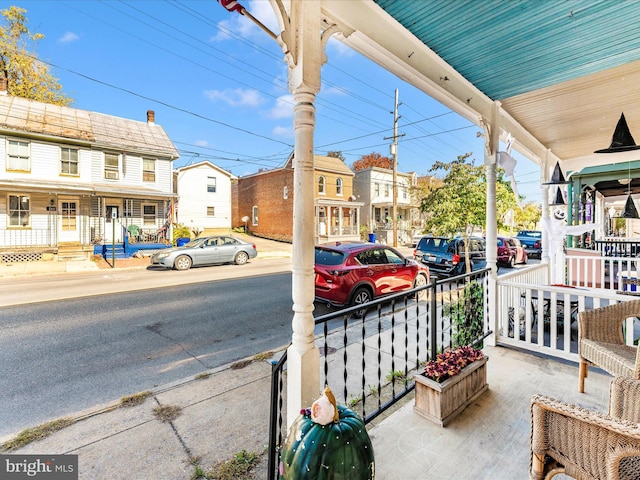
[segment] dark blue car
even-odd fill
[[[460,275],[466,273],[464,237],[458,237],[451,239],[444,237],[422,237],[418,243],[414,252],[414,258],[428,266],[431,273],[441,276],[451,276]],[[486,267],[486,243],[484,239],[480,237],[469,237],[469,252],[472,272]]]

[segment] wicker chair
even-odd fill
[[[589,364],[595,365],[612,375],[640,379],[640,359],[637,348],[625,345],[622,327],[623,322],[630,317],[640,317],[640,300],[634,300],[581,312],[578,317],[578,350],[580,363],[579,368],[579,392],[584,393],[584,380],[587,376]]]
[[[640,424],[638,424],[640,408],[640,381],[619,377],[614,379],[611,386],[610,407],[609,416],[536,394],[531,400],[531,451],[530,478],[536,480],[548,480],[558,474],[563,473],[578,480],[628,480],[640,478]]]

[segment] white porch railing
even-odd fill
[[[497,340],[499,344],[512,346],[526,350],[534,351],[573,361],[578,361],[577,348],[577,318],[579,312],[637,298],[631,295],[619,293],[622,289],[621,272],[634,276],[638,260],[607,257],[568,257],[567,274],[568,286],[552,286],[548,284],[549,272],[548,263],[520,269],[497,278]],[[640,330],[640,321],[636,319],[627,319],[625,326],[625,339],[627,344],[632,345]]]

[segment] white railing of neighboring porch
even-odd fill
[[[520,269],[497,278],[497,324],[498,343],[541,353],[574,361],[578,361],[577,348],[577,317],[579,312],[637,298],[631,295],[619,293],[623,290],[619,273],[624,272],[633,277],[633,271],[637,269],[637,261],[626,258],[600,257],[569,257],[567,264],[567,286],[551,286],[548,281],[549,275],[548,263]],[[639,331],[638,320],[628,319],[625,325],[625,339],[627,344],[633,345],[635,338],[634,330]],[[630,285],[625,285],[625,289],[629,289]]]

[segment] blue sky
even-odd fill
[[[142,121],[146,121],[146,110],[154,110],[156,123],[162,125],[182,155],[175,166],[207,160],[240,176],[283,165],[293,148],[292,98],[287,88],[287,71],[282,52],[277,43],[245,17],[225,11],[215,0],[103,0],[42,0],[16,1],[3,6],[13,5],[26,9],[29,30],[46,35],[38,44],[37,55],[51,65],[51,72],[59,79],[64,91],[74,99],[74,107]],[[469,151],[479,164],[483,161],[483,142],[477,135],[481,130],[434,100],[333,39],[327,45],[328,62],[322,69],[322,89],[317,97],[315,150],[318,155],[333,150],[342,151],[349,166],[365,154],[377,152],[388,157],[393,127],[394,90],[399,90],[399,126],[398,167],[399,171],[426,174],[434,161],[449,161]],[[538,166],[514,154],[519,163],[516,169],[519,192],[529,201],[539,201]],[[249,12],[275,31],[276,25],[269,2],[265,0],[241,1]]]

